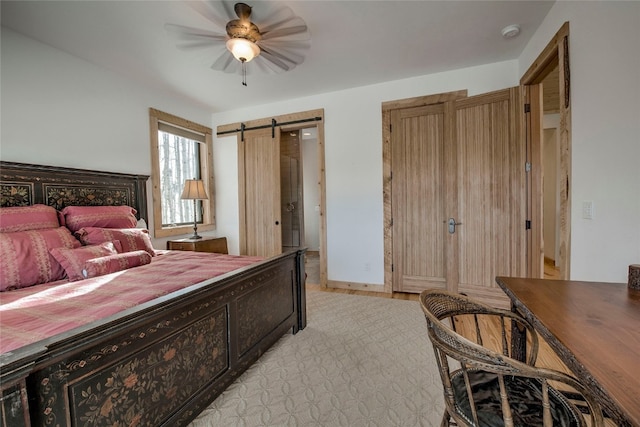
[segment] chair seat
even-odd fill
[[[539,380],[531,378],[512,376],[504,376],[505,384],[515,426],[542,426],[542,386]],[[478,415],[479,427],[498,427],[504,425],[501,406],[499,382],[496,374],[478,370],[468,370],[472,393]],[[583,419],[581,414],[557,389],[549,388],[550,410],[554,426],[570,427],[583,425]],[[474,424],[462,370],[452,373],[452,382],[456,405],[456,411],[472,425]]]

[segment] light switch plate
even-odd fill
[[[585,219],[589,219],[589,220],[593,219],[594,215],[593,201],[583,201],[582,206],[582,217]]]

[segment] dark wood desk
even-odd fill
[[[498,277],[496,281],[511,299],[512,309],[526,317],[578,378],[586,384],[601,401],[608,414],[621,426],[640,426],[640,291],[629,290],[625,283],[605,283],[574,281],[563,281]]]

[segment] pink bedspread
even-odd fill
[[[155,257],[150,264],[90,279],[74,282],[61,281],[0,293],[0,355],[23,346],[105,317],[172,292],[262,260],[257,257],[251,257],[181,251],[158,251],[159,255]]]

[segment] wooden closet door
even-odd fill
[[[509,301],[495,283],[496,275],[526,276],[526,177],[525,173],[526,145],[522,125],[524,117],[520,87],[426,106],[393,110],[391,114],[391,140],[393,260],[393,291],[418,292],[428,288],[445,288],[455,292],[463,292],[491,304],[504,305]],[[451,234],[447,222],[452,218],[457,224]]]
[[[239,140],[242,136],[238,136],[239,191],[240,225],[240,254],[268,257],[282,253],[280,194],[280,132],[277,128],[273,139],[271,129],[264,129],[244,132],[244,141]]]
[[[523,130],[524,115],[521,89],[516,87],[455,101],[457,156],[457,211],[451,214],[462,225],[456,226],[455,239],[459,261],[457,290],[493,304],[507,304],[507,299],[495,283],[495,276],[526,277],[526,196],[526,143]]]
[[[401,292],[418,292],[428,288],[445,288],[447,277],[445,253],[445,238],[443,220],[446,216],[445,209],[444,175],[445,171],[445,120],[443,103],[428,106],[393,110],[391,114],[392,134],[391,133],[392,181],[393,255],[393,290]]]

